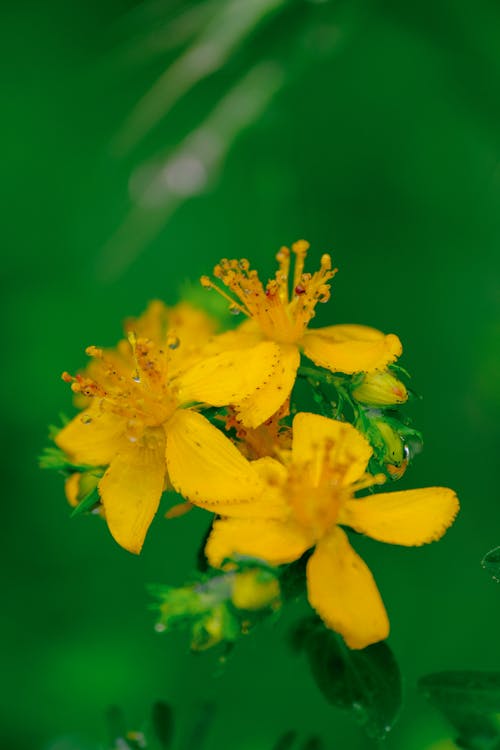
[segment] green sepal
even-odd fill
[[[62,450],[55,446],[46,446],[43,450],[39,458],[39,464],[40,468],[61,471],[68,475],[75,472],[82,473],[102,468],[104,472],[104,467],[96,467],[88,465],[74,463],[69,458]]]
[[[401,676],[397,663],[388,645],[384,642],[377,643],[360,650],[349,650],[339,635],[326,628],[318,617],[313,616],[303,619],[292,633],[292,645],[296,650],[305,652],[308,658],[312,675],[318,687],[328,702],[342,710],[349,711],[371,738],[380,740],[384,738],[392,728],[400,711],[402,696]]]
[[[86,512],[91,511],[94,507],[100,503],[100,498],[96,487],[94,487],[88,494],[83,497],[75,508],[71,511],[70,517],[73,518]]]

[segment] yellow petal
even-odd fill
[[[264,560],[273,565],[289,563],[300,558],[303,554],[313,543],[310,537],[297,526],[289,523],[272,520],[250,519],[232,519],[215,521],[213,528],[204,551],[212,567],[220,567],[224,560],[235,554],[246,555]]]
[[[55,438],[55,442],[71,459],[74,463],[95,466],[109,464],[119,447],[123,442],[123,436],[125,425],[124,419],[108,412],[103,412],[95,408],[90,408],[79,414],[60,431]]]
[[[382,542],[407,546],[417,546],[439,539],[453,522],[459,510],[459,503],[455,494],[451,489],[438,487],[377,494],[366,498],[349,500],[342,509],[339,522]]]
[[[244,425],[253,428],[257,427],[275,414],[289,396],[295,382],[297,370],[300,363],[300,353],[297,347],[293,345],[275,345],[278,350],[278,355],[266,380],[263,384],[244,400],[240,400],[237,404],[238,415]]]
[[[252,462],[251,467],[262,481],[262,489],[259,496],[250,502],[229,503],[219,502],[213,503],[203,502],[202,507],[206,510],[228,518],[261,519],[285,520],[289,514],[289,507],[283,487],[287,477],[287,471],[283,465],[271,457],[265,457]]]
[[[346,534],[341,529],[337,528],[320,542],[307,564],[307,581],[309,602],[318,613],[328,627],[341,634],[349,648],[360,649],[386,638],[389,633],[389,621],[377,587],[370,570],[349,544]]]
[[[256,499],[262,491],[262,482],[250,463],[227,437],[204,417],[196,412],[189,410],[178,410],[167,424],[166,460],[171,483],[176,490],[192,503],[204,507],[205,502],[214,505],[226,503],[250,503]]]
[[[386,335],[379,331],[370,327],[355,325],[338,325],[307,331],[302,340],[303,349],[306,356],[318,365],[327,368],[334,372],[354,373],[361,372],[370,372],[383,369],[401,355],[402,347],[399,338],[393,334]]]
[[[115,456],[99,484],[99,492],[104,508],[106,520],[110,531],[117,543],[129,551],[138,554],[141,550],[146,534],[158,507],[163,490],[165,474],[165,442],[163,430],[158,429],[148,431],[138,443],[127,442]]]
[[[204,356],[212,356],[219,353],[239,349],[247,349],[255,346],[263,341],[262,333],[259,327],[253,319],[246,319],[236,328],[217,335],[212,337],[203,349]]]
[[[80,498],[79,499],[80,482],[81,474],[77,472],[69,475],[65,481],[65,492],[68,502],[72,507],[76,507],[78,505]]]
[[[217,354],[196,364],[177,378],[176,383],[179,389],[178,397],[179,403],[202,402],[217,406],[221,406],[240,402],[268,381],[278,361],[280,351],[278,345],[271,342],[263,342],[250,349],[237,349]]]
[[[315,414],[301,412],[296,415],[293,421],[292,460],[295,464],[309,463],[311,468],[311,482],[313,486],[317,486],[322,472],[326,455],[330,466],[344,467],[343,485],[346,486],[358,480],[364,473],[369,460],[372,454],[372,450],[367,440],[352,425]]]

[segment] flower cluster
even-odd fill
[[[255,619],[255,612],[275,611],[281,603],[280,582],[297,560],[305,565],[305,587],[309,603],[327,626],[341,634],[349,647],[357,650],[387,637],[390,628],[385,608],[369,569],[350,544],[349,529],[389,544],[416,546],[439,539],[455,518],[459,504],[453,490],[439,487],[403,491],[377,492],[379,485],[399,478],[421,443],[419,434],[396,410],[409,398],[405,371],[395,363],[403,350],[397,336],[360,325],[333,325],[321,328],[310,327],[317,304],[328,302],[334,270],[326,253],[315,273],[305,271],[308,243],[300,241],[278,252],[276,276],[264,285],[248,260],[221,260],[211,277],[201,277],[202,286],[225,297],[232,312],[245,318],[237,327],[218,334],[216,321],[186,302],[170,308],[155,300],[139,318],[126,321],[124,338],[113,348],[87,347],[90,362],[82,373],[62,375],[71,386],[80,413],[53,436],[57,447],[49,451],[45,463],[66,470],[66,495],[75,512],[91,511],[103,516],[116,543],[133,553],[139,553],[165,490],[175,490],[183,499],[165,514],[170,520],[197,506],[214,520],[204,549],[209,569],[188,587],[159,589],[159,631],[188,620],[197,649],[232,640]]]

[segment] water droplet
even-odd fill
[[[233,305],[233,306],[230,307],[229,310],[232,315],[239,315],[241,311],[240,310],[238,307]]]
[[[158,622],[160,623],[156,623],[154,627],[154,630],[159,633],[161,632],[165,632],[166,630],[167,629],[165,624]]]
[[[138,438],[134,435],[129,435],[128,438],[129,442],[134,443],[136,443]]]
[[[85,415],[81,417],[81,422],[86,425],[91,423],[93,421],[91,416]]]
[[[180,339],[176,336],[170,336],[167,341],[167,345],[169,349],[174,350],[178,348],[180,344]]]
[[[137,383],[139,383],[141,382],[141,378],[140,378],[139,374],[135,374],[132,376],[132,380]]]

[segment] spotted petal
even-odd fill
[[[123,436],[125,425],[124,419],[109,412],[104,412],[92,406],[78,415],[65,426],[57,435],[55,439],[56,444],[77,464],[100,466],[109,464],[124,440]]]
[[[272,520],[254,519],[233,519],[215,521],[213,528],[204,551],[211,565],[215,567],[220,567],[224,560],[235,554],[246,555],[261,559],[273,565],[278,565],[295,561],[313,544],[312,539],[308,534],[295,524]]]
[[[176,380],[179,390],[179,403],[186,403],[194,401],[207,403],[216,406],[222,406],[241,402],[268,382],[276,368],[280,352],[279,346],[271,342],[263,342],[250,349],[237,349],[230,351],[225,351],[203,360],[186,371]]]
[[[300,353],[296,345],[275,345],[277,349],[277,356],[267,379],[250,395],[246,398],[237,402],[237,409],[239,417],[244,425],[253,428],[257,427],[276,413],[289,396],[294,385],[297,371],[300,363]]]
[[[122,447],[115,457],[98,485],[109,530],[116,541],[127,550],[136,554],[140,552],[148,529],[157,510],[163,490],[165,474],[164,435],[161,429],[150,430],[138,443],[128,443]]]
[[[459,503],[455,493],[450,488],[432,487],[413,490],[376,494],[369,497],[347,501],[341,512],[339,522],[348,526],[379,541],[406,546],[417,546],[437,540],[441,537],[453,522],[459,510]]]
[[[222,431],[213,426],[205,417],[194,411],[179,409],[166,426],[166,458],[170,481],[176,490],[192,503],[202,507],[207,503],[213,505],[221,503],[252,503],[262,492],[262,482],[250,463]]]
[[[292,463],[310,465],[310,479],[312,486],[318,486],[326,454],[330,463],[344,469],[343,478],[343,484],[346,486],[358,480],[364,473],[369,460],[372,454],[372,450],[366,439],[352,425],[315,414],[301,412],[296,415],[293,422]]]
[[[314,330],[308,330],[301,341],[306,356],[318,365],[334,372],[343,372],[349,374],[361,372],[371,372],[384,369],[398,358],[402,351],[402,346],[398,337],[393,334],[385,334],[373,328],[357,325],[337,325]]]
[[[389,621],[376,584],[370,571],[364,562],[351,547],[345,533],[337,527],[333,532],[319,542],[307,565],[307,582],[309,603],[318,613],[328,627],[341,634],[349,648],[360,649],[386,638],[389,633]]]

